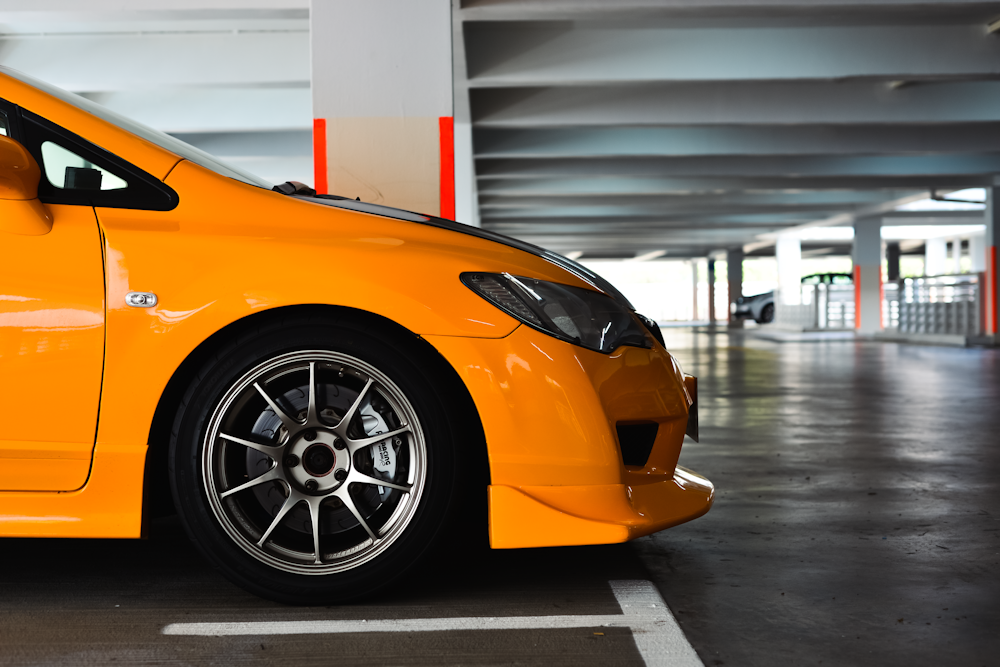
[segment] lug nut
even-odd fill
[[[342,450],[346,447],[344,443],[340,438],[336,438],[333,443],[333,447],[338,450]]]
[[[312,441],[316,439],[316,435],[315,431],[311,430],[307,430],[303,435],[304,439],[307,441]]]
[[[283,463],[286,468],[293,468],[299,465],[300,461],[298,456],[294,455],[289,455],[284,458]]]
[[[335,472],[334,476],[337,481],[342,482],[346,479],[348,475],[347,471],[343,469],[340,469]]]
[[[308,491],[313,492],[317,490],[318,486],[317,480],[310,479],[305,482],[305,487]]]

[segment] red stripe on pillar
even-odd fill
[[[1000,306],[1000,299],[998,299],[997,280],[997,246],[991,246],[988,251],[988,255],[989,261],[988,265],[987,286],[987,306],[990,313],[991,321],[991,329],[990,333],[994,335],[998,333],[998,306]]]
[[[439,117],[440,156],[440,218],[455,219],[455,176],[454,153],[454,126],[452,117]]]
[[[855,325],[856,329],[860,329],[861,317],[861,267],[855,264],[854,269],[854,282],[855,304]]]
[[[328,194],[327,140],[326,125],[326,119],[314,118],[313,131],[314,186],[318,194]]]

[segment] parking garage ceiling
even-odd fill
[[[466,111],[472,123],[481,226],[566,252],[629,256],[664,248],[670,256],[698,255],[754,242],[760,235],[824,221],[849,223],[853,217],[880,213],[937,190],[988,185],[1000,170],[1000,39],[990,28],[1000,16],[1000,3],[993,2],[653,0],[597,1],[464,0],[455,12],[461,59],[457,63],[456,115]]]
[[[564,252],[623,257],[665,251],[667,256],[694,256],[760,242],[760,236],[824,221],[848,225],[853,217],[882,213],[928,193],[989,185],[1000,172],[1000,66],[1000,3],[903,0],[615,0],[454,0],[456,122],[471,121],[481,226]],[[0,0],[0,62],[89,97],[275,180],[312,180],[308,0],[135,0],[123,12],[117,0],[90,0],[85,13],[69,0],[39,0],[30,6]]]

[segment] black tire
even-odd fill
[[[769,323],[773,321],[775,308],[773,303],[769,303],[762,308],[760,318],[756,321],[759,323]]]
[[[169,469],[174,500],[187,532],[204,556],[234,583],[262,597],[290,604],[332,604],[368,595],[402,577],[445,534],[463,494],[456,481],[472,477],[459,470],[455,443],[463,441],[462,420],[449,414],[450,401],[438,367],[415,352],[413,345],[360,319],[299,319],[273,323],[243,334],[220,349],[197,373],[183,398],[171,430]],[[389,432],[379,443],[361,445]]]

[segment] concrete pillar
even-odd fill
[[[888,242],[886,246],[887,274],[887,281],[894,282],[900,279],[900,261],[901,251],[899,242]]]
[[[778,236],[775,247],[778,275],[778,284],[781,301],[786,305],[799,305],[801,301],[801,241],[797,238],[785,236]]]
[[[475,174],[468,72],[466,68],[467,62],[464,37],[462,33],[462,21],[456,19],[456,15],[461,9],[461,2],[453,2],[452,7],[452,41],[454,136],[455,220],[476,227],[480,227],[477,184]]]
[[[692,321],[699,321],[699,308],[699,283],[698,276],[699,270],[698,261],[694,259],[690,260],[692,281]]]
[[[853,254],[855,298],[855,327],[857,332],[863,334],[872,334],[882,330],[882,285],[881,266],[882,258],[881,219],[876,217],[857,219],[854,224]]]
[[[925,243],[925,268],[924,272],[925,276],[943,275],[947,273],[947,241],[946,237],[937,237],[939,238],[927,239]]]
[[[985,272],[987,267],[986,258],[986,254],[985,233],[977,233],[970,236],[969,243],[969,251],[971,263],[971,271],[975,273]]]
[[[742,328],[744,323],[742,319],[737,319],[732,316],[732,311],[736,302],[742,295],[743,271],[743,265],[744,253],[742,248],[735,248],[727,251],[728,296],[729,302],[729,308],[727,312],[729,321],[730,328]]]
[[[455,197],[451,1],[442,0],[312,0],[310,15],[314,133],[315,186],[317,190],[449,218],[455,217]]]
[[[715,263],[714,259],[708,257],[707,264],[708,298],[708,321],[710,326],[714,326],[716,322],[716,310],[715,287],[716,278]]]
[[[986,226],[984,242],[986,249],[986,289],[984,293],[985,313],[985,328],[988,335],[994,336],[994,342],[1000,342],[1000,318],[997,313],[1000,308],[1000,275],[998,275],[998,265],[997,250],[1000,245],[1000,184],[986,189],[986,203],[985,218]]]

